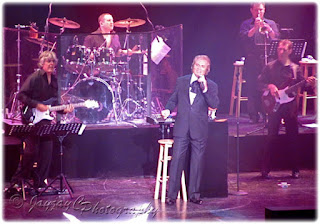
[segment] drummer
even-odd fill
[[[92,49],[93,48],[111,48],[115,51],[115,56],[120,56],[128,53],[129,57],[133,54],[131,49],[127,50],[122,50],[120,45],[119,36],[115,34],[114,35],[115,31],[113,30],[114,26],[113,16],[111,14],[107,13],[102,13],[98,18],[99,28],[95,31],[90,34],[95,34],[93,35],[89,35],[85,38],[84,42],[84,46],[85,46]],[[100,35],[97,34],[102,34]],[[114,34],[112,35],[109,34]]]

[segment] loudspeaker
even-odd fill
[[[316,210],[312,207],[267,207],[269,208],[265,208],[265,219],[268,220],[298,220],[296,219],[303,220],[315,220],[316,216]]]

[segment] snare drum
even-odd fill
[[[113,49],[111,48],[106,48],[103,47],[96,49],[94,47],[93,51],[95,58],[96,67],[98,68],[100,72],[108,72],[112,71],[115,65],[115,53]]]
[[[83,68],[86,64],[86,62],[90,55],[90,49],[85,47],[86,46],[78,45],[72,45],[67,49],[65,57],[65,68],[70,72],[74,72],[79,73],[84,70],[83,69]]]
[[[76,84],[74,88],[68,93],[72,95],[77,99],[88,100],[96,100],[99,104],[99,108],[94,109],[82,108],[74,108],[76,118],[78,118],[82,123],[91,124],[101,123],[107,120],[108,115],[112,111],[113,107],[114,99],[114,95],[112,89],[108,83],[102,79],[97,77],[90,77],[81,80]]]

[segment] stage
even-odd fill
[[[145,221],[167,221],[171,222],[184,221],[265,221],[266,208],[272,208],[278,211],[282,211],[282,215],[277,218],[295,221],[303,219],[315,218],[316,198],[317,191],[316,184],[316,172],[312,170],[301,170],[301,179],[293,179],[289,177],[291,171],[276,171],[271,173],[271,178],[267,180],[259,179],[259,172],[248,172],[240,174],[240,190],[247,192],[247,196],[236,196],[231,194],[237,192],[236,174],[228,174],[228,187],[229,193],[228,197],[204,198],[202,205],[196,205],[189,202],[185,203],[180,200],[173,206],[168,206],[153,198],[155,182],[155,177],[99,178],[84,178],[78,179],[72,178],[68,180],[75,192],[73,200],[67,195],[57,195],[28,198],[23,204],[20,198],[5,199],[3,203],[3,218],[7,221],[69,221],[63,213],[81,221],[121,221],[141,223]],[[287,188],[282,188],[277,185],[281,182],[286,182],[291,185]],[[291,216],[293,211],[296,216]]]
[[[74,215],[77,219],[86,221],[119,220],[159,220],[174,221],[178,220],[225,221],[237,220],[244,221],[265,219],[265,208],[274,206],[301,211],[301,215],[310,214],[305,212],[314,211],[316,204],[316,137],[317,131],[314,115],[299,116],[299,144],[301,148],[301,179],[291,179],[287,161],[289,151],[286,147],[286,140],[283,127],[280,132],[279,145],[274,151],[273,170],[270,179],[264,180],[259,178],[261,154],[267,132],[263,122],[251,125],[247,116],[243,115],[238,119],[232,116],[218,114],[215,122],[210,122],[209,129],[209,140],[206,152],[204,176],[201,189],[201,194],[204,199],[204,205],[200,206],[188,203],[179,202],[172,209],[153,199],[158,152],[159,148],[157,140],[161,138],[161,133],[158,125],[150,125],[141,120],[103,125],[88,125],[81,136],[71,135],[64,140],[64,172],[75,193],[73,200],[67,195],[42,196],[31,201],[32,196],[28,196],[23,206],[19,208],[8,199],[4,203],[4,218],[8,220],[28,219],[47,220],[67,220],[62,212]],[[5,163],[5,185],[8,186],[11,177],[17,165],[19,157],[19,139],[5,137],[4,153]],[[236,172],[237,162],[236,158],[237,138],[239,134],[240,168],[240,189],[250,193],[246,196],[237,196],[231,195],[237,191]],[[63,200],[59,203],[80,203],[78,207],[64,207],[60,204],[46,209],[40,204],[46,201],[51,203],[56,200]],[[55,177],[59,172],[59,152],[56,146],[52,167],[51,178]],[[281,188],[277,184],[284,181],[291,184],[287,189]],[[35,200],[42,200],[39,205],[32,207]],[[80,208],[84,202],[89,202],[86,208]],[[127,209],[134,209],[139,211],[129,213]],[[117,208],[117,212],[112,210],[106,211],[112,207]],[[81,209],[88,210],[81,213]],[[239,130],[237,134],[237,123]]]

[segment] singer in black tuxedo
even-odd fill
[[[169,174],[169,186],[168,197],[166,201],[167,204],[174,204],[175,200],[180,189],[181,175],[186,163],[186,155],[190,145],[191,152],[190,167],[190,176],[188,190],[188,196],[191,202],[201,205],[200,195],[199,191],[203,165],[202,161],[206,145],[208,133],[208,107],[215,108],[219,105],[218,92],[218,87],[216,83],[204,77],[210,72],[210,60],[208,56],[204,55],[197,55],[194,59],[191,67],[193,74],[184,76],[177,79],[176,87],[174,92],[169,99],[166,105],[166,109],[162,111],[162,116],[165,118],[169,116],[172,111],[176,106],[178,110],[173,132],[174,140],[172,160],[170,165]]]

